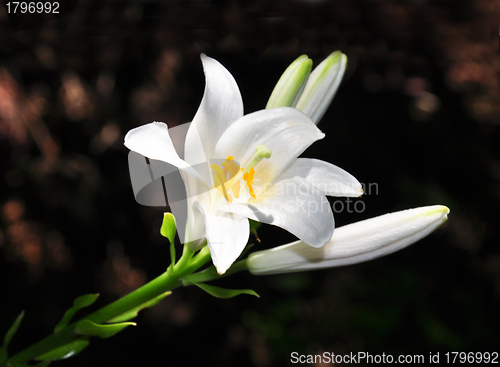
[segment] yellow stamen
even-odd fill
[[[254,167],[264,158],[268,159],[271,155],[271,151],[263,145],[256,146],[256,153],[253,160],[243,169],[235,162],[232,156],[227,157],[225,161],[221,164],[222,168],[216,164],[212,164],[211,167],[214,172],[214,188],[218,189],[223,194],[225,199],[230,203],[232,202],[232,196],[227,192],[231,189],[235,198],[239,198],[240,188],[240,178],[246,181],[250,195],[254,198],[256,198],[252,185],[255,172]]]
[[[253,184],[253,179],[255,172],[254,168],[252,167],[247,173],[243,174],[243,178],[247,183],[249,194],[255,199],[256,197],[252,186]]]

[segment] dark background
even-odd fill
[[[57,366],[151,366],[197,364],[224,366],[289,366],[292,351],[304,354],[366,352],[373,354],[424,354],[457,351],[498,351],[500,340],[500,252],[499,248],[500,152],[500,57],[497,31],[500,8],[496,0],[332,1],[92,1],[82,1],[59,19],[18,32],[12,30],[4,6],[0,10],[0,201],[1,209],[0,248],[0,331],[5,332],[22,308],[27,313],[11,348],[15,352],[49,334],[77,295],[99,292],[98,308],[162,273],[169,264],[168,246],[158,231],[164,208],[140,207],[133,199],[123,138],[128,129],[156,120],[172,125],[191,121],[203,96],[204,80],[199,54],[203,52],[221,62],[234,76],[239,85],[247,113],[263,108],[279,76],[290,62],[305,52],[317,64],[331,52],[340,48],[349,58],[348,68],[339,92],[319,126],[327,135],[303,154],[325,160],[344,168],[372,189],[362,199],[365,211],[335,213],[337,226],[393,211],[440,203],[452,209],[447,223],[434,234],[403,251],[368,263],[308,273],[261,277],[240,273],[217,283],[226,287],[255,289],[261,298],[242,296],[228,300],[215,299],[195,288],[178,289],[155,308],[143,312],[137,319],[138,324],[107,340],[92,339],[89,349]],[[265,227],[260,230],[259,250],[288,242],[294,238],[281,229]]]

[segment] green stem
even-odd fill
[[[198,269],[209,261],[210,255],[203,249],[193,258],[194,252],[185,245],[183,255],[172,271],[171,267],[163,274],[129,294],[98,310],[67,326],[57,333],[52,334],[20,352],[8,359],[8,362],[17,363],[25,363],[66,343],[76,336],[75,329],[77,322],[84,320],[89,320],[98,324],[104,323],[155,298],[168,291],[176,288],[182,285],[181,278],[185,277]]]
[[[200,283],[222,278],[227,276],[241,271],[248,270],[247,258],[233,264],[223,275],[219,275],[213,265],[197,273],[192,274],[185,276],[182,280],[183,285],[187,286],[191,285],[191,282]]]

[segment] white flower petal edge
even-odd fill
[[[336,228],[330,242],[321,248],[313,248],[301,241],[295,242],[268,250],[252,253],[247,260],[250,272],[255,275],[262,275],[304,271],[354,264],[374,259],[394,252],[408,246],[426,236],[437,228],[447,220],[448,207],[437,205],[406,210],[388,214]]]
[[[154,122],[133,129],[128,132],[124,139],[124,144],[127,148],[140,154],[150,159],[159,160],[173,165],[195,177],[200,180],[201,178],[198,173],[186,162],[179,157],[175,149],[169,134],[167,124],[160,122]]]
[[[226,271],[238,257],[246,246],[249,236],[249,222],[247,218],[238,214],[225,211],[212,212],[205,210],[199,202],[194,202],[194,209],[200,212],[204,217],[207,242],[209,247],[213,263],[220,275],[226,272]]]
[[[235,80],[228,70],[216,60],[207,56],[202,53],[201,58],[205,75],[206,82],[204,94],[199,107],[193,119],[186,138],[184,159],[190,164],[194,165],[202,162],[206,162],[206,159],[211,157],[216,144],[220,137],[229,126],[243,116],[243,103],[240,91]],[[200,146],[199,146],[200,138],[204,152],[199,152]]]
[[[317,140],[323,139],[325,135],[317,128],[305,114],[293,108],[287,107],[282,107],[266,110],[262,110],[246,115],[234,123],[226,130],[217,143],[213,158],[225,159],[228,155],[234,156],[243,167],[253,159],[255,154],[255,146],[264,145],[272,151],[271,157],[259,162],[258,171],[266,174],[266,182],[272,182],[291,164],[296,160],[298,156]],[[256,179],[261,175],[256,174]]]
[[[305,179],[311,183],[326,195],[331,196],[358,197],[363,194],[362,186],[356,178],[344,170],[334,165],[324,161],[313,159],[299,158],[282,173],[278,179],[284,179],[297,176]]]
[[[246,205],[239,204],[231,205],[232,210],[254,220],[283,228],[296,236],[309,246],[318,248],[328,243],[334,230],[334,220],[330,205],[324,194],[307,181],[298,177],[279,181],[268,188],[269,195],[260,200],[258,199]]]

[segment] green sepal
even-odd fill
[[[140,305],[126,312],[107,321],[107,323],[116,323],[120,322],[127,321],[136,317],[137,317],[139,311],[140,311],[145,308],[149,308],[154,306],[157,304],[164,298],[172,293],[171,291],[168,291],[155,298]]]
[[[3,346],[0,349],[0,364],[4,363],[7,359],[8,357],[8,353],[7,349],[13,337],[17,331],[24,316],[24,309],[17,317],[14,322],[5,335],[4,340]]]
[[[168,239],[171,244],[173,244],[175,239],[176,229],[176,222],[175,218],[173,214],[169,212],[165,212],[167,213],[164,213],[163,221],[160,230],[160,234]]]
[[[111,324],[97,324],[89,320],[82,320],[76,324],[75,329],[75,333],[82,335],[89,336],[96,336],[102,338],[108,338],[113,336],[125,328],[131,325],[135,326],[136,324],[132,322],[127,322]]]
[[[204,283],[200,283],[190,282],[197,286],[206,292],[215,297],[224,299],[231,298],[237,296],[241,294],[247,294],[255,296],[260,297],[256,292],[250,289],[226,289],[214,286],[208,285]]]
[[[79,353],[85,349],[89,344],[89,339],[85,337],[81,337],[72,340],[65,344],[54,349],[33,359],[40,361],[45,361],[60,360],[68,358],[73,356]],[[43,364],[40,365],[44,366]]]
[[[63,329],[69,324],[72,318],[76,313],[78,311],[83,308],[87,307],[91,305],[96,301],[100,294],[87,294],[77,297],[73,302],[73,306],[66,311],[63,317],[59,323],[55,327],[54,332],[56,333]]]

